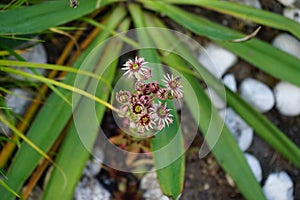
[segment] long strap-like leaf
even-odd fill
[[[27,7],[23,7],[3,12],[0,12],[0,35],[7,35],[11,34],[15,35],[22,34],[38,33],[44,31],[48,29],[71,21],[90,13],[98,8],[97,1],[91,0],[82,1],[77,9],[70,8],[68,0],[64,1],[50,1]],[[118,0],[101,0],[101,7],[106,5],[109,3],[115,2]]]
[[[162,0],[165,2],[172,3],[180,5],[190,5],[199,6],[216,11],[222,13],[226,14],[231,15],[240,19],[249,20],[263,25],[290,32],[300,39],[300,24],[290,19],[285,17],[278,14],[263,10],[262,10],[232,2],[216,0],[197,0],[199,1],[191,0]]]
[[[184,175],[185,166],[184,165],[185,162],[183,141],[182,134],[180,129],[178,117],[174,106],[172,101],[168,101],[168,106],[171,110],[171,113],[174,117],[174,122],[170,126],[165,128],[157,134],[155,136],[151,141],[151,149],[153,152],[153,157],[157,175],[162,191],[165,195],[169,196],[173,199],[177,199],[181,194],[183,189]],[[141,47],[139,51],[143,57],[151,62],[156,64],[152,71],[152,75],[155,80],[162,80],[164,72],[162,66],[158,65],[159,59],[156,49],[148,49],[148,47],[155,47],[146,29],[142,29],[145,27],[144,17],[142,11],[140,7],[135,5],[130,5],[130,12],[134,21],[135,27],[142,28],[137,30],[138,39]]]

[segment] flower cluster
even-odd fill
[[[119,112],[119,116],[128,118],[130,128],[133,128],[137,134],[141,134],[145,132],[156,130],[160,130],[167,126],[173,122],[173,116],[167,106],[167,102],[163,100],[172,99],[178,99],[183,97],[183,93],[181,84],[181,78],[168,74],[164,75],[164,80],[162,80],[165,86],[160,86],[157,81],[151,81],[149,84],[144,82],[152,77],[150,68],[146,66],[147,62],[145,62],[144,58],[136,58],[133,60],[129,59],[123,66],[125,67],[121,69],[127,71],[123,74],[129,78],[136,77],[134,91],[121,90],[116,93],[116,99],[121,105]]]

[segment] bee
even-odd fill
[[[73,8],[77,8],[79,4],[80,3],[76,0],[70,0],[70,7]]]

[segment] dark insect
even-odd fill
[[[80,3],[76,0],[70,0],[70,7],[75,8],[77,8],[79,4]]]

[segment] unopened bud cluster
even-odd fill
[[[119,116],[129,119],[129,127],[133,129],[137,135],[149,132],[153,134],[155,130],[161,130],[173,122],[173,116],[167,106],[167,102],[163,103],[161,102],[168,99],[178,99],[183,97],[183,94],[181,82],[181,78],[168,74],[164,75],[164,87],[160,86],[156,80],[149,83],[144,82],[152,77],[151,70],[148,66],[144,66],[148,63],[144,61],[144,58],[136,58],[133,60],[129,59],[123,66],[122,70],[126,70],[124,76],[128,76],[128,78],[136,77],[135,90],[132,92],[125,90],[120,90],[116,95],[116,99],[121,105],[119,112]]]

